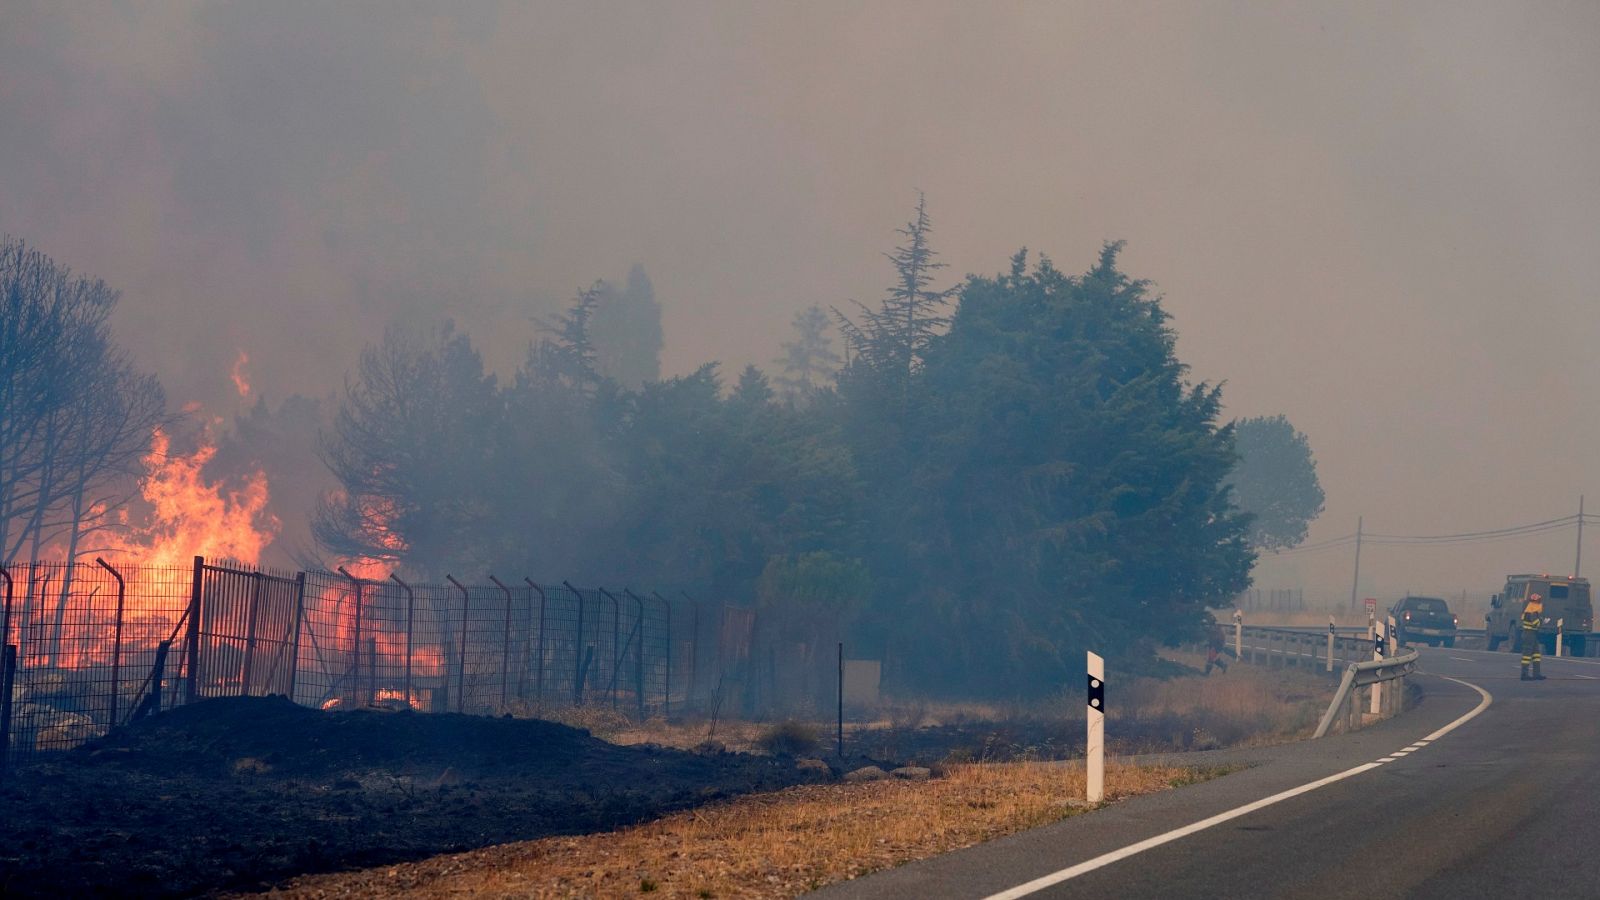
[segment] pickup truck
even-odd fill
[[[1395,604],[1389,612],[1395,623],[1397,640],[1400,644],[1423,643],[1435,646],[1454,647],[1458,622],[1445,601],[1439,598],[1415,596],[1407,596]]]

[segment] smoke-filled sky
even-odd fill
[[[1600,346],[1600,6],[1592,3],[1223,4],[645,3],[488,4],[286,3],[89,5],[0,1],[0,229],[124,290],[118,333],[173,395],[229,414],[240,404],[228,373],[242,349],[254,387],[275,402],[293,391],[326,396],[353,367],[360,347],[395,316],[452,316],[505,368],[533,334],[530,314],[553,311],[583,285],[643,263],[665,308],[665,371],[685,373],[704,360],[769,365],[798,308],[877,297],[891,274],[882,256],[923,189],[952,274],[999,271],[1023,244],[1081,270],[1105,239],[1126,239],[1125,268],[1158,285],[1196,379],[1223,380],[1230,416],[1284,413],[1311,438],[1329,501],[1313,542],[1366,527],[1397,534],[1472,531],[1567,515],[1585,490],[1600,509],[1596,348]],[[1571,534],[1448,550],[1368,549],[1363,592],[1488,590],[1505,571],[1569,567]],[[1342,549],[1260,569],[1258,583],[1347,596],[1351,555]]]

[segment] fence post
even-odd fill
[[[352,582],[355,593],[355,612],[353,642],[353,660],[350,672],[352,685],[356,694],[360,694],[361,651],[362,641],[363,589],[362,582],[346,570],[345,566],[339,566],[336,571],[343,575]],[[370,696],[367,703],[362,705],[370,705]]]
[[[12,723],[14,686],[18,655],[17,645],[6,643],[3,652],[3,661],[0,661],[0,690],[4,691],[0,699],[0,775],[4,775],[10,755],[10,736]],[[8,575],[7,579],[8,589],[10,583]]]
[[[0,645],[8,644],[10,640],[10,628],[12,613],[13,591],[14,587],[12,577],[3,565],[0,565],[0,577],[4,582],[4,601],[3,612],[0,612]]]
[[[300,633],[302,629],[306,575],[305,571],[298,571],[296,578],[296,601],[291,642],[291,663],[288,675],[288,697],[291,702],[295,702],[297,683],[297,676],[299,665]]]
[[[697,672],[698,646],[700,634],[699,617],[699,605],[695,598],[680,590],[681,594],[689,601],[692,616],[689,669],[685,701],[687,707],[692,707],[692,694],[697,682]]]
[[[844,667],[843,642],[838,642],[838,680],[836,734],[836,749],[837,755],[842,762],[843,758],[843,727]]]
[[[398,584],[405,592],[407,596],[406,625],[406,644],[404,668],[404,685],[406,704],[411,705],[413,701],[412,686],[412,676],[414,633],[414,593],[411,587],[391,571],[390,578]]]
[[[652,591],[653,597],[662,603],[665,616],[664,687],[663,704],[663,716],[670,715],[671,670],[672,620],[670,603],[657,592]]]
[[[546,606],[546,594],[531,578],[525,576],[525,581],[539,596],[539,630],[537,642],[536,702],[542,706],[545,656]]]
[[[613,665],[610,692],[613,709],[617,709],[619,705],[617,693],[618,673],[620,669],[621,638],[620,627],[620,602],[602,587],[597,589],[601,595],[611,600],[613,607]]]
[[[95,562],[113,576],[117,582],[118,588],[112,659],[110,709],[108,731],[117,725],[120,688],[120,652],[121,648],[125,601],[125,581],[118,571],[111,566],[102,558],[97,556]]]
[[[193,576],[190,606],[188,611],[185,703],[193,703],[197,699],[198,693],[197,671],[199,663],[200,618],[203,587],[203,575],[204,557],[196,555],[193,562]]]
[[[513,600],[511,591],[492,574],[488,578],[505,593],[506,602],[502,660],[502,687],[500,707],[503,714],[508,702],[508,687],[510,679],[509,658]]]
[[[446,574],[446,578],[462,593],[463,599],[462,624],[459,656],[458,663],[458,687],[457,710],[459,714],[464,711],[465,689],[464,685],[467,645],[468,611],[470,603],[470,596],[466,588],[450,575]]]
[[[644,604],[641,598],[634,594],[628,589],[624,587],[624,593],[635,601],[638,620],[636,630],[637,637],[637,646],[635,650],[635,677],[636,707],[638,716],[641,721],[645,718],[644,680],[643,676],[645,632],[644,626],[645,614]]]
[[[240,696],[251,696],[250,684],[253,666],[253,658],[255,650],[259,600],[263,575],[259,571],[251,574],[252,585],[251,598],[246,620],[245,639],[246,644],[240,671]]]
[[[582,593],[567,581],[563,581],[563,585],[574,595],[577,601],[577,627],[574,645],[574,705],[582,705],[582,692],[583,678],[586,669],[585,648],[583,644],[584,614],[585,601]]]
[[[161,713],[163,684],[165,671],[165,664],[171,645],[171,640],[165,640],[158,643],[152,668],[151,683],[151,690],[148,701],[151,712]],[[137,708],[133,715],[134,719],[138,717]]]

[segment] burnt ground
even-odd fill
[[[210,700],[174,710],[64,754],[11,771],[0,789],[0,896],[185,896],[260,886],[297,874],[378,865],[537,837],[608,830],[735,794],[778,789],[809,780],[790,759],[719,753],[704,755],[656,747],[611,745],[572,727],[536,720],[372,711],[322,712],[297,706],[282,698]]]

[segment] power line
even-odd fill
[[[1359,536],[1361,542],[1383,545],[1453,545],[1510,540],[1541,535],[1564,530],[1577,526],[1581,522],[1600,523],[1600,514],[1582,514],[1489,530],[1442,534],[1409,535],[1365,532]],[[1358,535],[1353,532],[1333,538],[1281,550],[1272,551],[1267,555],[1271,558],[1318,554],[1353,546],[1358,542]]]

